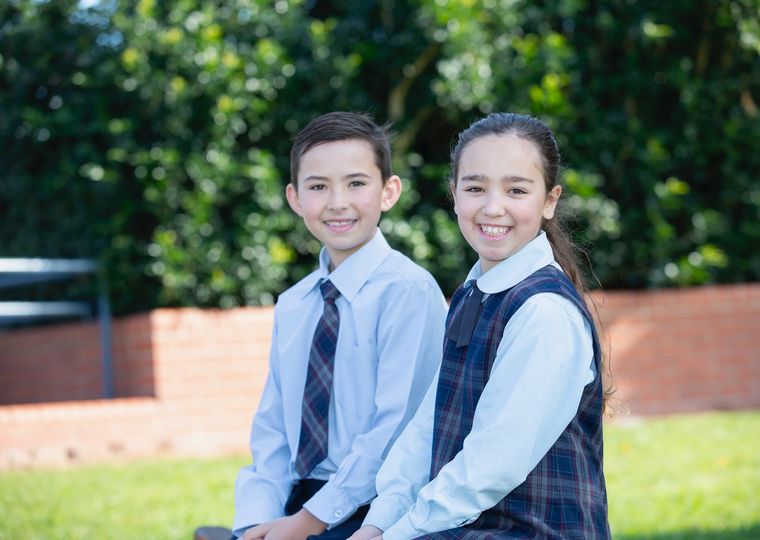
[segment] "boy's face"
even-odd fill
[[[369,241],[374,235],[382,212],[389,210],[397,201],[401,192],[401,182],[397,176],[393,176],[384,183],[380,171],[375,162],[373,150],[368,143],[360,139],[348,139],[320,144],[311,148],[301,156],[296,188],[290,183],[286,189],[286,195],[292,210],[302,217],[308,230],[325,245],[334,268]]]

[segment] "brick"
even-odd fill
[[[248,307],[231,310],[161,309],[113,321],[114,375],[118,400],[100,399],[100,356],[98,327],[93,323],[74,323],[0,333],[0,469],[63,464],[161,454],[184,455],[247,452],[249,423],[259,400],[265,378],[273,309]],[[660,291],[612,291],[592,293],[617,392],[611,405],[621,415],[669,414],[713,409],[760,408],[760,284],[737,285]]]

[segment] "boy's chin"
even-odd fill
[[[371,241],[375,233],[375,229],[373,229],[372,233],[358,238],[347,238],[343,239],[329,238],[321,241],[322,243],[330,254],[334,254],[344,259],[360,249],[369,242]]]

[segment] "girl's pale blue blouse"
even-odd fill
[[[377,477],[378,496],[364,522],[384,531],[383,540],[406,540],[434,532],[456,528],[470,523],[521,483],[559,437],[576,413],[584,386],[595,378],[591,330],[584,317],[570,301],[554,293],[541,293],[530,298],[508,322],[498,349],[490,377],[476,408],[472,430],[465,440],[463,449],[429,482],[436,384],[431,385],[417,413],[392,448]],[[510,288],[537,270],[549,264],[558,267],[545,234],[541,232],[539,236],[514,255],[482,275],[479,263],[474,266],[466,280],[476,279],[479,289],[491,294]]]

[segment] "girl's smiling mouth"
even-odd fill
[[[489,238],[500,238],[506,235],[510,231],[512,227],[501,225],[492,225],[480,224],[479,227],[480,233]]]

